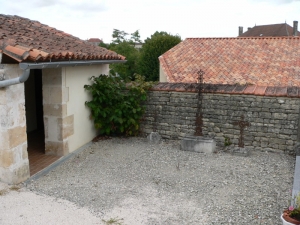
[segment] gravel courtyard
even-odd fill
[[[152,225],[156,224],[171,225],[232,224],[236,225],[245,224],[266,224],[271,225],[282,224],[279,217],[284,207],[287,206],[293,182],[295,157],[278,153],[253,151],[249,157],[234,156],[227,152],[222,150],[214,154],[208,154],[180,151],[180,141],[164,141],[157,145],[148,143],[147,139],[138,137],[132,138],[115,138],[96,142],[77,155],[68,160],[46,175],[28,184],[27,188],[38,194],[42,194],[70,201],[81,207],[87,207],[93,214],[99,218],[99,224],[109,224],[108,222],[119,221],[111,224],[134,225]]]

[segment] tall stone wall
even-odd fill
[[[26,129],[25,108],[24,85],[23,83],[1,88],[0,89],[0,181],[2,181],[11,184],[19,183],[29,178],[29,164],[27,150],[27,138]],[[21,75],[23,71],[16,65],[0,65],[0,74],[4,75],[5,79],[10,79],[15,78]]]
[[[251,127],[246,127],[244,131],[244,143],[249,149],[283,151],[289,153],[294,153],[294,149],[298,136],[298,127],[300,100],[299,98],[258,96],[254,95],[236,95],[224,94],[204,93],[202,105],[203,107],[203,134],[211,137],[215,139],[219,147],[224,147],[226,141],[232,142],[232,145],[238,145],[238,140],[240,136],[240,128],[233,124],[240,120],[242,115],[244,115],[245,120],[251,123]],[[142,132],[147,134],[155,129],[161,134],[163,138],[172,139],[182,139],[185,135],[194,133],[197,108],[197,94],[188,92],[150,91],[146,104],[146,111],[144,119],[142,123]]]

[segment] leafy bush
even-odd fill
[[[146,108],[141,103],[147,99],[147,90],[153,86],[153,82],[146,82],[142,76],[135,74],[135,81],[131,81],[130,83],[125,83],[121,77],[115,76],[100,75],[99,77],[91,76],[92,84],[90,85],[84,85],[84,88],[92,94],[92,100],[84,103],[91,109],[91,113],[96,128],[99,129],[100,133],[108,135],[113,134],[120,135],[118,134],[133,135],[137,135],[140,127],[140,122]]]

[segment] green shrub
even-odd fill
[[[91,109],[91,115],[94,121],[95,128],[99,129],[100,133],[108,135],[114,134],[118,135],[123,134],[129,136],[138,134],[140,126],[140,122],[146,108],[141,103],[147,99],[147,90],[153,86],[153,82],[146,82],[142,76],[135,74],[135,80],[125,84],[121,77],[115,76],[100,75],[99,77],[91,76],[92,84],[90,85],[84,85],[84,88],[92,94],[92,100],[84,103]]]

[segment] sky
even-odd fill
[[[298,30],[300,30],[300,0],[88,0],[20,0],[16,1],[0,0],[0,14],[15,15],[38,21],[42,23],[63,31],[84,40],[91,38],[100,38],[106,43],[111,43],[113,29],[118,29],[130,34],[138,30],[141,36],[142,41],[149,37],[157,31],[164,31],[173,35],[179,35],[182,39],[194,37],[236,37],[238,34],[238,27],[242,26],[245,32],[249,26],[286,23],[292,26],[294,20],[299,21]]]

